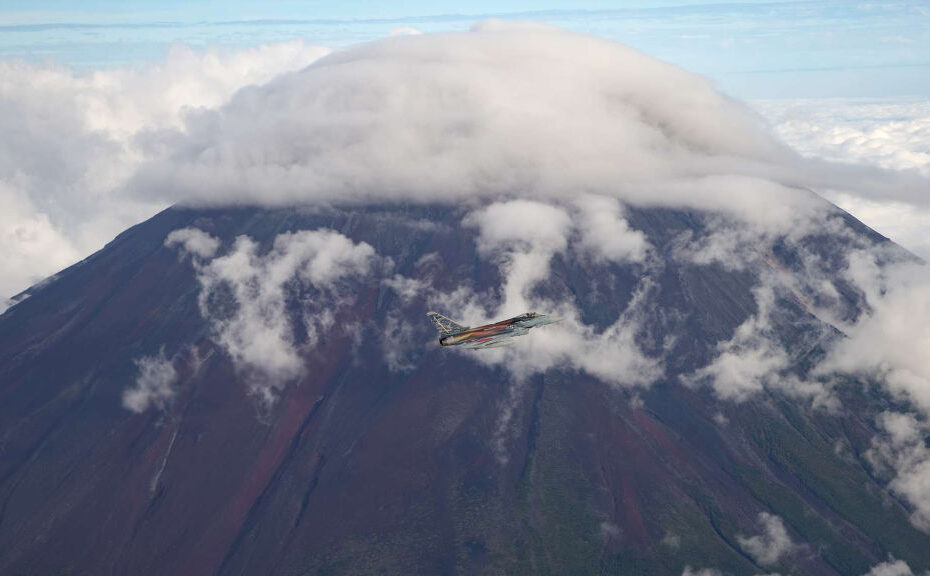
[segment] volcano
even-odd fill
[[[527,298],[571,304],[587,337],[597,338],[617,323],[633,326],[630,340],[609,340],[609,359],[635,345],[641,357],[608,379],[596,366],[557,361],[535,366],[542,330],[503,352],[445,349],[425,315],[431,304],[463,302],[462,289],[493,303],[503,299],[515,261],[491,257],[469,215],[475,207],[396,204],[322,209],[172,208],[126,231],[97,253],[33,288],[0,318],[0,573],[15,574],[676,574],[705,567],[729,573],[861,574],[892,556],[919,570],[930,568],[930,536],[912,523],[912,506],[897,496],[868,457],[878,416],[897,400],[852,378],[835,386],[832,402],[816,402],[773,384],[737,397],[721,395],[706,383],[708,367],[762,307],[758,289],[770,277],[801,278],[811,253],[834,281],[837,308],[853,318],[866,306],[857,290],[839,275],[850,238],[871,247],[894,247],[852,217],[832,207],[821,231],[796,240],[754,246],[744,267],[678,257],[683,242],[708,238],[720,222],[701,212],[660,207],[627,207],[625,221],[649,243],[653,261],[586,258],[554,249],[543,277],[532,282]],[[768,332],[789,360],[777,380],[806,379],[830,343],[843,336],[819,314],[812,294],[787,281],[770,299]],[[287,345],[284,356],[268,342]]]

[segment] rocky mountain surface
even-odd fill
[[[635,343],[655,368],[648,382],[605,381],[595,371],[558,363],[535,370],[511,370],[511,360],[532,347],[549,327],[534,331],[500,356],[440,348],[424,312],[459,289],[498,296],[506,282],[502,268],[481,253],[478,231],[467,220],[468,207],[396,205],[321,210],[172,208],[123,233],[99,252],[40,285],[0,317],[0,574],[680,574],[687,568],[714,568],[725,573],[862,574],[890,557],[906,561],[915,571],[930,568],[930,536],[912,524],[908,504],[898,499],[866,456],[876,430],[875,417],[894,401],[854,380],[838,386],[832,408],[770,386],[741,398],[720,398],[701,371],[761,308],[756,291],[763,275],[801,276],[799,244],[836,272],[836,308],[851,318],[862,311],[861,297],[840,278],[842,237],[827,231],[798,244],[759,246],[747,267],[677,258],[683,240],[706,237],[716,224],[704,214],[665,208],[629,208],[628,227],[643,233],[653,250],[653,264],[591,259],[557,251],[533,293],[538,298],[570,303],[594,338],[636,307]],[[769,331],[791,360],[785,373],[804,378],[838,332],[817,313],[813,295],[801,288],[773,293]],[[263,292],[253,285],[273,277],[288,253],[281,238],[301,247],[340,240],[341,261],[357,264],[356,273],[334,278],[320,267],[313,282],[283,277],[278,292]],[[876,246],[888,242],[847,215],[835,215],[846,232]],[[284,339],[297,353],[282,356],[264,345],[282,337],[266,319],[270,313],[285,321]],[[246,263],[221,269],[212,257],[235,250]],[[251,309],[269,334],[238,321]],[[194,229],[205,235],[167,242],[173,231]],[[300,231],[325,231],[335,236],[299,237]],[[458,309],[438,310],[457,319]]]

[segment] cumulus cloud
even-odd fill
[[[431,287],[427,281],[417,278],[412,278],[398,274],[393,276],[382,281],[385,286],[391,289],[404,301],[408,301],[412,300],[418,296],[426,293]]]
[[[162,63],[129,69],[112,69],[83,73],[48,65],[0,61],[0,130],[6,135],[0,142],[0,297],[8,297],[101,247],[117,233],[166,206],[165,200],[127,194],[125,185],[142,161],[162,155],[167,141],[158,134],[184,130],[184,117],[192,111],[222,105],[240,87],[265,82],[283,72],[306,66],[327,51],[295,41],[230,52],[196,52],[183,46],[175,46]]]
[[[788,555],[795,549],[795,545],[790,538],[782,520],[776,515],[763,512],[759,514],[758,521],[763,533],[749,537],[737,535],[737,542],[758,564],[765,566],[770,566],[776,564],[784,557]]]
[[[163,350],[154,356],[145,356],[135,361],[138,372],[134,385],[123,392],[122,401],[124,407],[136,413],[141,413],[150,408],[161,410],[166,408],[175,394],[174,386],[179,378],[172,359],[167,359]]]
[[[354,302],[354,296],[347,283],[367,275],[376,261],[375,249],[365,243],[355,243],[339,233],[327,229],[279,234],[269,251],[262,251],[257,243],[247,236],[239,236],[226,254],[207,260],[219,242],[200,230],[188,228],[171,232],[166,243],[180,246],[197,256],[193,261],[201,287],[198,301],[201,315],[211,323],[216,343],[230,356],[237,368],[249,378],[253,391],[266,402],[273,402],[279,389],[304,373],[303,352],[313,349],[323,335],[332,328],[339,307]]]

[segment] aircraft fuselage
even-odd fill
[[[439,345],[444,346],[452,346],[463,345],[469,348],[484,348],[500,346],[508,344],[510,339],[527,334],[530,329],[539,326],[550,324],[559,321],[548,316],[536,313],[527,313],[522,315],[497,322],[473,328],[465,328],[449,333],[440,334]]]

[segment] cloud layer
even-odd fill
[[[283,76],[262,87],[242,91],[221,108],[190,116],[165,158],[143,166],[130,184],[137,193],[191,203],[284,205],[313,202],[358,202],[391,200],[449,202],[504,195],[567,199],[586,192],[617,197],[627,202],[689,206],[717,210],[774,225],[788,226],[794,205],[815,206],[810,193],[770,176],[785,172],[796,157],[773,138],[752,111],[716,92],[708,81],[616,43],[547,27],[487,22],[466,33],[399,37],[353,47],[330,55],[301,71]]]
[[[751,104],[770,121],[778,136],[793,148],[805,156],[851,165],[855,164],[876,166],[893,171],[910,171],[925,176],[930,175],[930,101],[916,100],[835,99],[755,101]],[[844,191],[821,189],[822,193],[830,200],[925,259],[930,259],[930,243],[926,232],[930,218],[930,208],[926,203],[925,185],[915,187],[914,194],[904,196],[879,194],[857,195],[856,186]]]
[[[752,104],[771,121],[778,135],[794,149],[804,155],[823,158],[837,162],[870,164],[897,170],[913,169],[926,174],[930,173],[930,103],[920,100],[885,101],[877,99],[824,99],[820,100],[792,100],[756,101]]]

